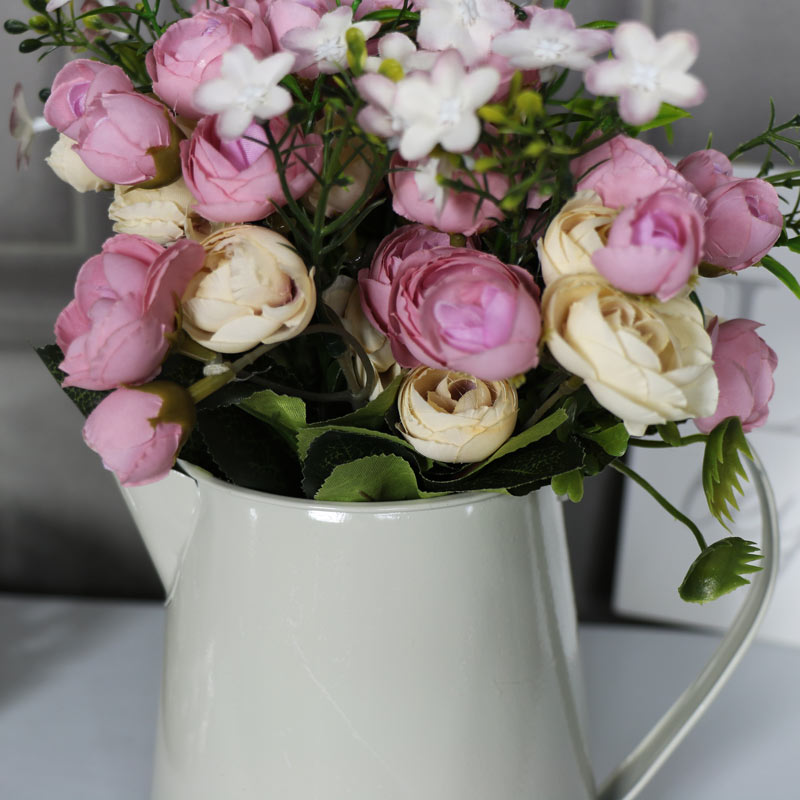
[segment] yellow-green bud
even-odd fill
[[[31,17],[28,21],[28,27],[37,32],[44,33],[48,31],[50,27],[50,24],[48,18],[42,15],[38,15]]]
[[[543,102],[540,94],[532,90],[525,90],[518,94],[515,101],[515,106],[518,113],[522,118],[526,119],[541,115],[543,108]]]
[[[363,73],[367,56],[366,39],[364,34],[359,28],[351,27],[345,32],[345,39],[347,46],[347,59],[348,65],[353,73],[357,76]]]
[[[499,104],[487,104],[478,109],[478,115],[487,122],[497,124],[504,124],[508,122],[508,117],[507,112],[504,106]]]
[[[377,72],[395,82],[398,82],[404,78],[404,71],[400,62],[392,58],[387,58],[382,61]]]

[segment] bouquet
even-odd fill
[[[127,487],[160,480],[181,458],[241,487],[324,501],[399,501],[476,490],[522,495],[546,485],[578,502],[585,479],[609,467],[629,476],[691,530],[701,550],[679,590],[686,601],[705,602],[746,583],[760,556],[753,543],[728,535],[709,545],[698,527],[623,461],[627,448],[702,445],[704,491],[717,520],[730,520],[749,450],[744,434],[766,422],[777,358],[752,320],[719,318],[702,303],[704,283],[761,266],[800,296],[797,280],[769,252],[776,245],[798,250],[798,204],[782,206],[776,189],[796,186],[798,171],[774,172],[773,158],[790,159],[800,118],[777,124],[773,108],[767,129],[728,156],[707,146],[674,164],[640,136],[680,122],[706,93],[691,69],[698,43],[688,31],[656,35],[641,23],[600,20],[578,27],[562,0],[547,9],[498,0],[196,0],[190,8],[157,0],[25,0],[36,15],[4,24],[26,53],[69,47],[76,54],[42,93],[43,117],[32,118],[17,86],[11,124],[24,163],[34,134],[53,127],[59,134],[47,162],[78,191],[114,191],[108,211],[116,233],[78,271],[74,298],[55,321],[55,344],[39,349],[40,356],[85,415],[84,440]],[[735,178],[731,162],[759,146],[767,151],[757,178]]]

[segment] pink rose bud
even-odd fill
[[[735,319],[720,323],[715,316],[708,329],[712,339],[714,368],[719,384],[719,402],[713,415],[693,420],[702,433],[708,433],[721,421],[732,416],[739,416],[744,431],[748,432],[766,422],[769,414],[768,404],[772,397],[774,389],[773,373],[777,365],[777,355],[755,331],[761,324],[747,319]]]
[[[228,0],[227,4],[229,7],[247,10],[260,19],[264,19],[272,0]],[[196,0],[189,9],[191,14],[195,15],[204,11],[221,9],[223,6],[220,0]]]
[[[685,195],[673,190],[662,190],[622,210],[611,225],[606,246],[592,253],[592,263],[617,289],[636,294],[655,294],[663,303],[673,297],[686,285],[702,254],[704,219]]]
[[[334,2],[329,9],[323,1],[308,0],[306,3],[295,0],[273,0],[269,4],[265,19],[271,34],[276,51],[282,51],[287,50],[281,44],[281,39],[292,30],[296,28],[304,28],[317,29],[320,18],[327,11],[336,7]],[[302,77],[313,78],[319,74],[317,67],[310,67],[297,73]]]
[[[727,156],[715,149],[705,149],[692,153],[680,161],[677,166],[677,170],[704,196],[714,189],[733,180],[733,168]]]
[[[447,233],[455,233],[470,236],[493,227],[504,215],[495,204],[470,191],[455,191],[439,184],[439,177],[455,180],[463,179],[468,185],[471,178],[461,170],[455,169],[446,158],[430,158],[417,162],[406,162],[396,154],[392,159],[388,181],[393,197],[393,209],[398,215]],[[493,197],[503,198],[508,189],[508,180],[503,174],[489,172],[477,178]]]
[[[191,17],[180,20],[169,27],[156,42],[146,58],[146,68],[153,82],[153,90],[163,102],[179,115],[192,119],[198,119],[204,115],[193,103],[194,90],[203,82],[218,77],[224,53],[234,45],[242,44],[248,47],[256,58],[263,59],[273,51],[272,39],[265,23],[248,11],[239,8],[215,7],[215,10],[202,11]]]
[[[392,284],[401,263],[406,257],[416,252],[450,245],[449,235],[428,228],[420,224],[400,226],[383,239],[373,256],[370,267],[359,270],[358,279],[362,307],[370,323],[384,334],[388,335],[389,324],[388,317],[388,304]]]
[[[630,205],[662,189],[674,189],[687,194],[701,214],[705,209],[705,202],[697,191],[656,148],[633,138],[619,135],[572,161],[570,167],[573,176],[578,180],[577,190],[594,190],[601,198],[605,207],[616,208]]]
[[[134,88],[130,80],[120,67],[107,65],[88,59],[77,59],[66,64],[58,73],[53,82],[50,95],[44,106],[44,114],[46,121],[60,132],[74,140],[79,138],[83,125],[83,117],[87,108],[96,97],[107,92],[133,92]]]
[[[399,264],[393,283],[388,306],[389,336],[395,358],[402,367],[413,367],[422,364],[471,374],[485,380],[502,380],[526,371],[538,364],[538,344],[540,333],[539,291],[528,271],[513,265],[507,265],[492,255],[467,248],[443,247],[411,254]]]
[[[106,241],[100,254],[89,259],[79,271],[75,288],[75,297],[58,317],[55,328],[56,340],[65,357],[59,368],[68,375],[62,385],[97,390],[113,389],[123,384],[143,383],[157,376],[170,344],[167,336],[175,330],[177,304],[191,278],[202,268],[205,250],[198,244],[183,239],[167,249],[139,235],[120,234]]]
[[[265,218],[286,201],[277,169],[275,156],[269,145],[263,126],[252,122],[242,138],[229,141],[220,139],[216,132],[216,117],[208,116],[199,122],[190,140],[180,143],[184,179],[196,201],[192,208],[205,219],[217,222],[247,222]],[[297,131],[280,146],[285,155],[282,159],[286,180],[292,197],[297,198],[306,193],[315,182],[314,172],[320,171],[322,159],[322,140],[314,134],[304,137]],[[269,126],[275,140],[280,142],[287,129],[287,122],[282,118],[274,118]]]
[[[780,235],[783,225],[783,218],[779,208],[779,199],[776,191],[772,185],[763,180],[754,178],[731,181],[712,190],[707,196],[708,206],[705,230],[706,239],[704,259],[713,265],[731,270],[739,270],[757,263],[772,247]]]
[[[89,169],[97,176],[111,183],[121,185],[144,184],[141,188],[156,188],[172,182],[180,176],[179,143],[181,136],[164,105],[146,96],[133,92],[113,92],[102,94],[95,98],[84,114],[82,132],[74,149]]]
[[[177,384],[165,381],[159,381],[137,388],[119,388],[103,399],[88,417],[83,429],[83,438],[87,445],[101,456],[105,468],[114,472],[123,486],[133,487],[157,481],[165,477],[174,465],[178,452],[190,434],[195,422],[195,407],[189,392]]]

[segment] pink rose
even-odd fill
[[[184,179],[196,201],[193,207],[196,212],[206,219],[217,222],[244,222],[262,219],[272,213],[277,205],[283,205],[286,201],[276,167],[275,155],[269,147],[267,137],[261,124],[251,123],[244,135],[259,142],[243,138],[230,141],[221,140],[215,129],[216,118],[210,115],[199,122],[190,141],[181,142],[181,155]],[[296,198],[306,193],[315,181],[314,172],[320,170],[322,157],[321,139],[313,134],[303,139],[299,133],[294,133],[290,142],[284,143],[283,148],[290,151],[282,160],[291,195]],[[276,141],[280,141],[287,128],[286,120],[276,117],[270,123],[270,129]]]
[[[137,389],[119,388],[101,401],[88,417],[83,429],[83,438],[87,445],[101,456],[105,468],[114,472],[123,486],[138,486],[163,479],[174,465],[177,454],[194,426],[195,412],[192,398],[182,386],[164,381],[159,381]]]
[[[490,254],[466,248],[442,247],[414,253],[401,262],[392,284],[388,308],[389,328],[388,334],[396,360],[403,367],[414,367],[421,364],[468,373],[485,380],[501,380],[526,371],[538,363],[538,344],[540,333],[539,291],[530,274],[520,267],[505,264]]]
[[[677,170],[704,196],[716,188],[733,180],[733,168],[728,158],[722,153],[713,149],[704,149],[692,153],[680,161],[677,165]]]
[[[739,270],[756,263],[770,250],[780,235],[783,225],[783,218],[779,208],[779,199],[776,191],[772,185],[763,180],[754,178],[731,181],[712,190],[707,196],[708,206],[705,230],[706,239],[704,259],[713,265],[732,270]]]
[[[271,3],[271,0],[228,0],[227,6],[246,10],[263,20]],[[224,7],[219,0],[195,0],[189,10],[191,14],[196,15],[204,11],[213,10],[219,10]]]
[[[138,184],[156,180],[163,184],[176,179],[180,173],[177,151],[176,140],[180,133],[172,122],[165,106],[157,101],[136,92],[113,92],[102,94],[95,98],[84,114],[82,131],[74,149],[92,173],[110,183],[124,185]],[[174,157],[168,154],[174,148]]]
[[[139,235],[120,234],[105,241],[101,253],[85,262],[78,274],[74,298],[58,317],[55,328],[56,340],[65,357],[59,368],[68,375],[62,385],[97,390],[111,389],[121,385],[143,383],[157,375],[169,347],[167,336],[175,329],[177,304],[190,280],[203,266],[204,250],[198,243],[182,240],[167,249]]]
[[[301,2],[294,0],[273,0],[269,5],[265,19],[273,39],[276,51],[286,50],[281,43],[281,39],[295,28],[305,28],[316,29],[319,24],[320,17],[329,10],[324,0]],[[301,77],[314,78],[319,74],[319,70],[312,66],[297,72]],[[332,8],[337,7],[333,3]]]
[[[193,94],[199,84],[219,76],[222,55],[235,44],[246,45],[257,58],[263,59],[273,51],[272,39],[265,23],[248,11],[237,8],[221,7],[217,10],[202,11],[191,17],[180,20],[169,27],[156,42],[146,58],[146,68],[153,82],[153,92],[179,115],[192,119],[198,119],[204,114],[193,104]]]
[[[714,368],[719,384],[719,399],[716,411],[709,417],[697,418],[693,421],[701,432],[708,433],[721,421],[732,416],[739,416],[744,431],[748,432],[766,423],[769,411],[768,404],[774,392],[773,373],[777,365],[777,355],[755,331],[761,324],[747,319],[735,319],[720,323],[715,316],[708,329],[712,339]]]
[[[107,92],[133,92],[134,88],[130,80],[119,67],[107,65],[88,59],[77,59],[66,64],[58,73],[53,82],[50,95],[44,106],[44,114],[46,121],[60,132],[74,140],[78,139],[83,126],[83,118],[85,111],[95,97]]]
[[[482,201],[478,194],[470,191],[454,191],[438,184],[438,175],[455,180],[463,179],[468,185],[470,178],[464,172],[453,168],[447,159],[430,158],[417,162],[406,162],[396,153],[392,160],[388,181],[393,197],[393,209],[398,215],[448,233],[456,233],[468,236],[492,228],[503,215],[498,206],[487,200]],[[498,173],[489,172],[477,178],[493,197],[502,198],[506,194],[509,184],[505,176]]]
[[[605,206],[615,208],[629,205],[662,189],[674,189],[687,194],[701,214],[705,209],[705,202],[697,191],[657,149],[641,141],[623,135],[619,135],[572,161],[570,166],[573,176],[578,179],[577,190],[594,190],[601,198]]]
[[[362,307],[366,316],[372,325],[387,336],[389,328],[388,305],[392,283],[403,260],[415,252],[428,250],[451,245],[449,235],[431,230],[420,224],[400,226],[383,239],[373,256],[370,267],[359,270],[358,279]]]
[[[684,194],[671,190],[662,190],[622,210],[611,225],[606,246],[592,253],[592,263],[617,289],[636,294],[655,294],[663,303],[673,297],[686,285],[702,254],[704,219]]]

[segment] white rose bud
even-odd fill
[[[63,134],[60,134],[49,155],[45,160],[57,176],[77,191],[83,193],[90,191],[96,192],[111,189],[112,185],[95,175],[85,164],[73,149],[76,142]]]
[[[172,183],[159,188],[145,189],[134,186],[115,186],[115,197],[108,211],[110,219],[114,222],[113,229],[116,233],[138,234],[161,244],[171,243],[187,235],[187,224],[191,205],[195,201],[181,177]]]
[[[639,299],[615,289],[601,275],[571,275],[559,279],[546,288],[542,300],[545,341],[555,359],[566,369],[583,379],[599,404],[621,418],[631,435],[642,435],[647,425],[711,415],[717,407],[718,387],[711,357],[712,345],[699,310],[687,297],[676,297],[665,303]]]
[[[592,254],[606,244],[609,228],[619,211],[605,207],[597,194],[592,191],[580,191],[566,203],[559,213],[554,217],[537,246],[544,282],[548,284],[567,274],[596,274],[597,270],[592,263]]]
[[[358,282],[344,275],[339,275],[330,287],[323,292],[323,300],[340,318],[343,326],[362,346],[376,373],[377,380],[370,395],[370,400],[376,397],[403,371],[396,363],[388,339],[369,322],[363,311]],[[356,359],[356,377],[363,383],[366,379],[366,372],[360,359]]]
[[[226,228],[202,241],[207,254],[204,266],[190,282],[183,299],[183,327],[194,340],[214,351],[222,353],[236,353],[245,351],[260,343],[272,343],[287,340],[302,332],[311,320],[315,309],[316,293],[313,277],[288,240],[273,231],[255,225],[240,225]]]
[[[482,461],[496,450],[509,438],[515,427],[518,411],[518,400],[516,391],[508,381],[484,381],[467,374],[421,366],[412,371],[407,377],[400,390],[398,402],[402,434],[420,454],[442,462],[467,463]]]

